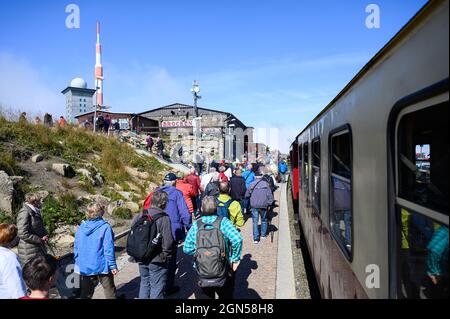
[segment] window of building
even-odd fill
[[[446,102],[426,106],[426,100],[422,105],[408,108],[401,113],[397,128],[397,185],[396,212],[399,225],[396,229],[397,234],[397,260],[398,264],[397,287],[397,297],[402,298],[426,299],[431,298],[448,298],[449,244],[448,216],[449,204],[449,145],[448,141],[449,127],[448,119],[449,113],[448,94]]]
[[[330,186],[331,184],[330,224],[332,232],[338,244],[349,259],[351,258],[352,250],[352,239],[353,235],[352,228],[353,217],[352,212],[352,140],[349,128],[346,128],[331,135],[330,142],[330,149],[331,177]]]
[[[321,156],[320,143],[320,139],[315,139],[312,143],[312,204],[313,208],[317,214],[320,214],[320,195],[321,191],[320,176],[320,164]]]

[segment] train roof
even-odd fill
[[[447,0],[430,0],[383,46],[364,66],[337,95],[313,120],[308,123],[305,127],[295,138],[295,142],[303,132],[316,121],[336,103],[344,94],[348,92],[353,85],[360,79],[378,62],[406,36],[409,34],[412,29],[416,27],[416,25],[425,19],[430,13],[430,12]],[[294,142],[291,145],[292,148]]]

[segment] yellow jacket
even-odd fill
[[[239,202],[234,200],[229,206],[230,220],[233,224],[234,225],[238,227],[242,227],[244,224],[244,218],[241,210],[241,206]],[[224,194],[220,194],[218,198],[219,202],[225,203],[231,199],[232,198],[228,195]]]

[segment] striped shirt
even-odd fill
[[[229,261],[234,263],[238,262],[241,258],[242,250],[242,245],[243,239],[240,233],[228,218],[223,218],[220,226],[220,230],[222,231],[225,240],[227,244],[226,247],[227,256],[229,257]],[[190,229],[185,240],[183,250],[186,254],[190,255],[194,255],[196,251],[196,240],[198,228],[197,222],[195,222]],[[202,216],[201,218],[203,222],[207,224],[211,224],[215,221],[218,216],[216,215],[211,215],[209,216]],[[230,247],[231,249],[231,255],[230,252]]]

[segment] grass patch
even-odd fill
[[[12,151],[4,149],[1,144],[0,147],[0,170],[5,171],[9,176],[18,175],[22,172],[21,171],[15,158]]]
[[[130,209],[129,209],[125,207],[118,207],[113,210],[112,215],[117,218],[122,219],[131,219],[133,215]]]

